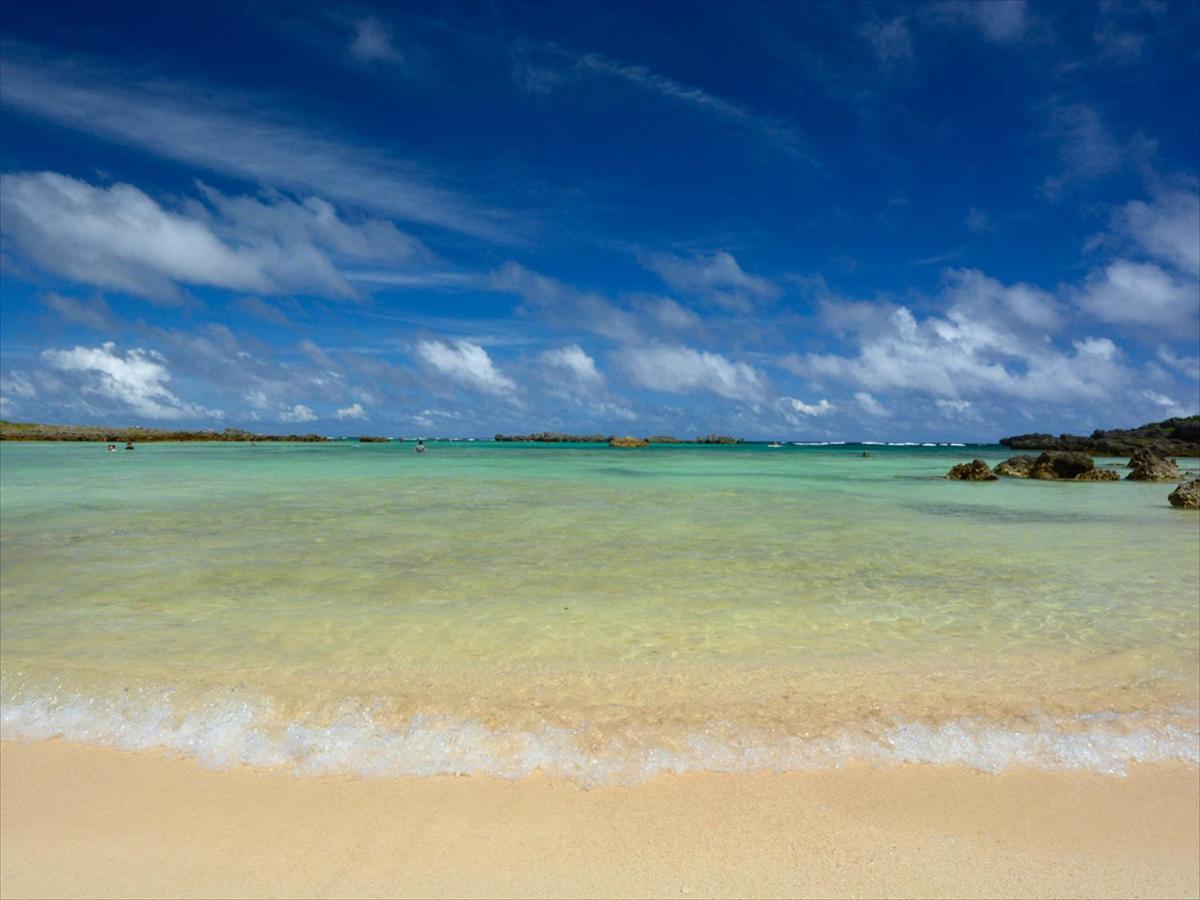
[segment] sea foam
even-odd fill
[[[166,691],[158,699],[119,701],[70,696],[51,699],[28,697],[4,704],[0,714],[0,735],[7,740],[36,741],[54,739],[138,751],[162,749],[182,754],[211,769],[240,765],[287,768],[299,775],[346,775],[383,777],[481,774],[513,779],[541,772],[591,787],[607,784],[635,784],[662,773],[804,771],[863,763],[875,766],[918,764],[968,767],[993,774],[1012,768],[1123,774],[1130,763],[1200,763],[1200,734],[1194,726],[1154,723],[1142,716],[1096,713],[1063,719],[1035,714],[1016,727],[974,718],[960,718],[933,724],[913,721],[876,722],[819,736],[806,737],[736,728],[726,721],[684,734],[663,735],[633,725],[597,743],[587,722],[574,727],[547,724],[536,728],[492,729],[473,719],[442,715],[415,715],[400,725],[378,720],[369,705],[348,706],[329,722],[280,722],[266,701],[232,699],[178,711]]]

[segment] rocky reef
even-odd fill
[[[373,436],[360,436],[357,440],[361,443],[385,443],[390,441],[389,437]]]
[[[649,446],[649,441],[645,439],[629,436],[613,437],[609,439],[608,444],[611,447],[624,448],[639,448]]]
[[[1177,481],[1182,477],[1177,465],[1174,461],[1166,458],[1149,449],[1142,449],[1135,452],[1129,462],[1130,473],[1126,476],[1128,480],[1147,481]]]
[[[976,459],[968,463],[961,463],[954,466],[944,477],[950,480],[984,481],[997,480],[997,477],[983,460]]]
[[[175,431],[134,426],[121,428],[105,426],[67,425],[10,422],[0,420],[0,440],[13,441],[65,441],[123,443],[145,443],[171,441],[238,442],[326,442],[328,438],[315,434],[263,435],[229,427],[221,431]]]
[[[711,434],[696,438],[695,443],[702,444],[736,444],[743,443],[743,439],[724,435]]]
[[[1042,480],[1108,481],[1120,480],[1119,474],[1111,470],[1097,468],[1091,456],[1086,453],[1077,451],[1046,451],[1036,458],[1028,455],[1015,456],[997,465],[995,471],[999,475],[1015,478],[1028,478]]]
[[[1053,435],[1041,433],[1025,434],[1002,438],[999,443],[1016,450],[1046,450],[1079,451],[1094,455],[1111,456],[1131,455],[1141,449],[1150,449],[1162,456],[1200,457],[1200,415],[1176,417],[1130,429],[1097,430],[1087,437],[1069,434]]]
[[[1173,507],[1187,509],[1195,509],[1200,510],[1200,479],[1195,479],[1177,486],[1168,497],[1168,500]]]

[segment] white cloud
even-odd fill
[[[642,261],[646,268],[658,275],[669,287],[682,293],[698,297],[723,308],[739,312],[750,312],[757,304],[776,299],[781,291],[767,279],[750,275],[743,271],[733,256],[723,250],[714,253],[698,255],[689,259],[662,254],[649,257]]]
[[[729,399],[755,401],[761,399],[765,389],[765,381],[757,370],[745,363],[733,362],[719,354],[699,351],[685,346],[654,346],[648,347],[627,348],[617,353],[616,357],[629,378],[638,385],[658,391],[685,394],[704,390]]]
[[[814,404],[809,404],[797,399],[785,396],[780,398],[781,403],[787,411],[810,417],[824,416],[834,411],[835,407],[828,399],[822,399]]]
[[[99,347],[89,348],[78,346],[70,350],[47,349],[41,354],[42,359],[58,370],[83,376],[78,388],[83,392],[116,402],[147,418],[167,420],[190,418],[220,418],[222,413],[184,401],[166,386],[171,378],[164,357],[155,351],[136,348],[122,354],[112,342],[106,342]]]
[[[1157,358],[1170,367],[1180,372],[1193,381],[1200,381],[1200,356],[1194,357],[1183,357],[1173,353],[1167,346],[1160,346],[1157,351]]]
[[[1185,284],[1154,264],[1117,260],[1085,281],[1077,296],[1079,306],[1103,322],[1144,326],[1170,333],[1195,330],[1195,319],[1200,309],[1200,293],[1195,283]]]
[[[336,418],[340,420],[363,420],[368,418],[366,412],[360,403],[355,403],[346,407],[337,409],[335,413]]]
[[[278,421],[289,423],[304,423],[317,420],[317,416],[311,408],[301,404],[296,404],[289,409],[285,409],[278,414]]]
[[[577,343],[560,348],[545,351],[539,356],[545,365],[562,373],[583,385],[600,385],[603,381],[603,377],[596,367],[595,362]]]
[[[517,386],[515,382],[495,368],[491,359],[483,347],[465,340],[461,340],[450,343],[434,340],[422,340],[417,346],[418,355],[431,367],[451,380],[465,387],[485,393],[499,395],[514,393]]]
[[[578,290],[549,277],[530,270],[514,262],[509,262],[490,274],[489,285],[495,290],[516,294],[532,309],[544,315],[550,323],[560,327],[582,328],[610,339],[625,342],[638,341],[641,336],[641,330],[634,316],[594,292]]]
[[[865,392],[855,392],[854,397],[856,402],[863,411],[870,415],[878,417],[886,417],[890,416],[890,412],[869,393]]]
[[[376,61],[396,63],[401,61],[402,57],[392,44],[390,31],[375,17],[367,17],[357,23],[355,30],[355,37],[350,48],[351,55],[361,63],[367,64]]]
[[[970,309],[954,305],[943,315],[919,319],[906,307],[891,307],[881,318],[854,331],[858,351],[850,355],[812,354],[788,358],[787,367],[812,381],[857,384],[872,392],[909,391],[949,400],[1002,397],[1062,403],[1111,399],[1114,392],[1128,387],[1133,379],[1116,345],[1106,338],[1087,338],[1075,342],[1070,353],[1059,350],[1046,335],[1020,326],[1006,315],[990,319],[976,317]]]
[[[1023,283],[1006,286],[975,269],[949,269],[944,274],[945,297],[964,316],[1011,328],[1036,330],[1042,332],[1055,332],[1062,324],[1062,305],[1046,291]]]
[[[946,415],[956,417],[966,417],[972,408],[971,402],[966,400],[958,400],[940,399],[934,402],[938,408]]]
[[[314,197],[298,203],[283,197],[228,197],[210,189],[202,189],[209,206],[192,200],[179,211],[169,210],[129,183],[98,187],[54,172],[0,175],[0,203],[8,236],[22,252],[45,268],[74,280],[158,299],[178,299],[178,285],[208,286],[265,293],[310,292],[337,297],[353,297],[354,291],[335,265],[335,257],[380,259],[404,264],[425,254],[421,244],[400,234],[391,224],[372,219],[355,226],[342,221],[329,203]]]
[[[1133,242],[1151,257],[1195,275],[1200,274],[1200,194],[1193,191],[1167,190],[1155,197],[1153,202],[1133,201],[1120,208],[1113,220],[1114,230]]]
[[[170,86],[160,80],[140,85],[126,73],[97,70],[77,61],[59,67],[27,64],[9,52],[0,63],[0,102],[23,111],[108,140],[145,149],[155,154],[261,184],[320,194],[361,208],[502,243],[511,243],[524,229],[511,214],[484,207],[434,185],[436,180],[411,162],[384,155],[358,142],[339,143],[325,128],[311,131],[265,117],[261,111],[272,106],[261,98],[214,94],[195,85]],[[108,86],[115,82],[127,85],[121,89]]]

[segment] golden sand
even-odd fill
[[[924,767],[862,768],[795,774],[666,776],[637,787],[606,787],[590,791],[539,776],[515,782],[483,777],[368,780],[298,777],[271,770],[204,771],[187,760],[53,743],[28,745],[4,741],[0,746],[0,887],[2,897],[363,896],[697,896],[1092,896],[1193,897],[1200,894],[1200,772],[1191,766],[1137,767],[1126,777],[1028,772],[990,775],[962,769]]]

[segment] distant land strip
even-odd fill
[[[0,441],[86,441],[119,443],[138,442],[142,443],[171,441],[236,442],[325,442],[329,438],[316,434],[263,435],[229,427],[221,431],[179,431],[132,426],[120,427],[23,423],[0,420]]]
[[[1163,456],[1200,457],[1200,414],[1186,417],[1176,417],[1130,429],[1096,430],[1088,437],[1068,434],[1054,435],[1039,433],[1026,434],[1002,438],[999,443],[1010,448],[1024,450],[1057,450],[1082,451],[1093,455],[1110,456],[1128,456],[1140,449],[1150,449]]]

